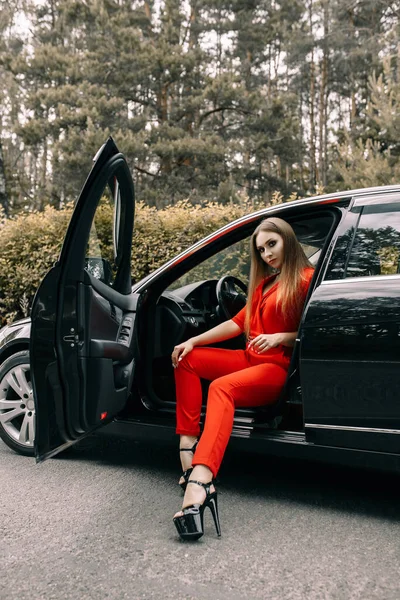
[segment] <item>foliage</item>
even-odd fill
[[[374,72],[369,79],[368,86],[370,98],[364,112],[362,137],[355,136],[351,131],[344,131],[343,136],[343,142],[337,146],[338,159],[334,169],[339,181],[339,186],[345,189],[399,183],[400,176],[400,84],[397,80],[397,74],[393,70],[391,60],[385,60],[383,64],[384,71],[377,77]]]
[[[343,189],[354,189],[365,187],[380,185],[393,184],[398,182],[400,173],[400,165],[394,170],[391,166],[389,160],[390,156],[389,152],[383,153],[378,142],[373,142],[370,138],[364,143],[361,139],[354,143],[347,135],[345,143],[338,147],[338,161],[336,165],[336,170],[341,179]]]
[[[390,146],[391,162],[400,160],[391,133],[367,113],[374,92],[368,82],[374,71],[377,83],[384,70],[382,59],[389,60],[392,73],[398,72],[399,20],[399,0],[283,0],[277,1],[179,0],[85,0],[52,0],[48,2],[0,0],[0,144],[4,157],[4,169],[0,169],[0,180],[6,181],[6,194],[0,194],[0,203],[12,214],[26,210],[41,210],[47,203],[59,208],[76,197],[94,154],[110,133],[124,153],[135,176],[138,197],[147,204],[159,208],[187,199],[194,205],[210,200],[224,203],[239,202],[243,194],[253,202],[269,202],[275,189],[284,195],[314,193],[317,188],[336,189],[344,185],[342,174],[336,170],[337,144],[343,144],[345,132],[349,132],[354,146],[368,134],[383,147]],[[30,21],[29,32],[17,28],[17,18],[23,13]]]
[[[23,315],[20,303],[27,297],[31,303],[36,289],[45,274],[57,259],[71,214],[72,208],[68,206],[58,211],[48,205],[43,213],[37,212],[21,215],[4,223],[1,230],[0,255],[0,322],[10,321]]]
[[[45,274],[58,258],[64,236],[73,210],[72,205],[67,205],[60,210],[47,206],[44,211],[20,215],[4,221],[1,231],[0,246],[0,324],[23,317],[27,312],[27,305],[31,305],[36,289]],[[174,256],[216,229],[249,211],[248,205],[237,206],[232,204],[224,206],[210,203],[203,207],[193,206],[187,202],[181,202],[174,206],[158,211],[141,203],[137,204],[132,256],[132,280],[137,281]],[[112,213],[102,204],[96,215],[96,231],[100,244],[101,254],[106,257],[112,257],[111,221]],[[91,247],[94,254],[98,255],[97,248]]]

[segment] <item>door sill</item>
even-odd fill
[[[176,438],[175,429],[175,420],[168,418],[167,414],[157,416],[153,413],[150,418],[145,416],[139,416],[131,418],[117,418],[108,425],[102,428],[97,432],[112,435],[123,435],[137,439],[150,439],[146,436],[157,436],[161,441],[165,441]],[[270,440],[276,442],[281,442],[293,444],[307,444],[304,431],[295,431],[272,429],[265,425],[255,425],[251,419],[243,418],[235,418],[234,426],[232,431],[231,438],[245,439],[255,441]]]
[[[253,452],[292,459],[307,460],[359,468],[375,469],[400,473],[400,459],[398,454],[394,454],[342,447],[338,447],[315,444],[305,439],[305,432],[276,430],[249,427],[235,425],[228,448],[245,452]],[[177,438],[175,431],[175,423],[173,419],[157,418],[150,419],[138,418],[128,420],[117,419],[108,425],[98,429],[96,433],[105,435],[129,438],[139,442],[155,444],[170,444],[176,446]]]

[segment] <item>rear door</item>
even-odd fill
[[[400,453],[400,210],[400,194],[390,194],[358,198],[341,226],[324,280],[314,292],[307,308],[302,332],[300,366],[304,404],[304,415],[307,440],[319,444]]]
[[[30,351],[33,387],[36,405],[35,450],[37,462],[45,459],[72,444],[100,425],[108,423],[125,405],[131,389],[135,363],[133,348],[137,298],[131,292],[130,262],[134,217],[134,191],[132,179],[125,159],[110,137],[95,158],[94,165],[82,190],[70,222],[59,259],[44,279],[35,297],[32,309],[32,326]]]

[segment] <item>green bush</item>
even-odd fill
[[[58,258],[73,208],[70,204],[59,210],[47,206],[44,211],[24,214],[8,220],[0,220],[1,227],[0,244],[0,321],[1,325],[27,315],[37,288],[46,273]],[[135,231],[133,239],[132,264],[132,281],[137,281],[159,266],[211,232],[249,211],[246,206],[210,204],[202,207],[194,207],[188,203],[182,202],[174,206],[159,211],[139,203],[136,208]],[[109,238],[111,211],[101,210],[97,212],[96,227],[103,256],[112,255],[111,241]]]
[[[45,274],[58,258],[62,243],[72,212],[72,207],[68,206],[58,211],[51,207],[46,207],[45,211],[25,214],[3,222],[0,237],[0,320],[1,324],[27,315],[32,299],[39,284]]]

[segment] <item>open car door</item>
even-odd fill
[[[53,268],[48,272],[36,294],[32,308],[32,326],[30,352],[33,389],[36,404],[35,453],[38,462],[59,452],[101,425],[109,422],[125,405],[130,392],[134,373],[134,332],[137,297],[131,293],[131,250],[134,220],[134,187],[126,161],[110,138],[96,155],[94,165],[82,190],[69,225],[59,259]]]

